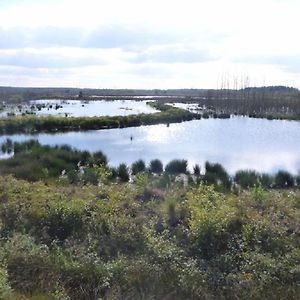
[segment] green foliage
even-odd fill
[[[163,166],[162,162],[158,159],[155,159],[150,161],[150,165],[149,168],[150,172],[154,173],[159,174],[163,172]]]
[[[212,163],[206,162],[205,165],[205,174],[203,178],[203,181],[208,184],[212,184],[216,186],[220,185],[226,189],[229,189],[231,186],[231,181],[229,176],[225,169],[220,164],[216,163]]]
[[[98,165],[96,166],[105,165],[103,166],[107,165],[107,159],[106,155],[103,154],[102,151],[97,151],[91,155],[87,155],[88,162],[92,165]]]
[[[82,176],[82,181],[87,184],[91,184],[96,185],[98,184],[98,174],[96,169],[94,168],[88,167],[84,169],[84,172]]]
[[[12,153],[14,149],[14,145],[12,140],[8,138],[7,138],[5,142],[3,143],[2,143],[1,147],[1,151],[5,153],[9,153],[8,154]]]
[[[59,116],[50,116],[40,117],[32,115],[4,117],[0,118],[0,133],[4,134],[5,133],[11,134],[12,133],[26,133],[47,132],[68,131],[89,130],[113,128],[122,128],[135,126],[159,124],[164,123],[176,123],[200,118],[200,115],[192,113],[183,109],[171,107],[171,106],[156,102],[150,105],[162,111],[151,114],[144,114],[125,116],[114,116],[110,117],[106,116],[100,117],[69,117],[67,118]]]
[[[126,182],[130,181],[129,180],[129,171],[127,165],[125,163],[121,163],[118,167],[117,172],[117,174],[121,181]]]
[[[275,186],[279,188],[289,188],[294,186],[295,184],[295,182],[293,177],[289,172],[283,171],[278,171],[275,176]]]
[[[68,182],[71,184],[78,184],[80,180],[78,173],[75,169],[74,170],[70,170],[67,174]]]
[[[135,162],[134,162],[131,167],[132,173],[133,175],[137,175],[135,174],[143,172],[146,170],[146,166],[144,161],[143,160],[139,160]]]
[[[0,284],[0,296],[5,299],[169,299],[258,299],[297,299],[300,291],[300,241],[299,237],[300,195],[298,190],[264,190],[258,186],[237,195],[219,192],[212,186],[201,184],[195,188],[186,190],[171,182],[166,189],[156,185],[161,176],[157,176],[153,182],[149,173],[139,173],[136,178],[136,184],[130,185],[103,183],[101,187],[90,185],[81,186],[71,185],[62,185],[40,182],[31,183],[9,177],[0,177]],[[145,196],[145,192],[149,193],[148,201],[141,201]]]
[[[165,170],[165,172],[172,174],[187,173],[187,160],[180,160],[176,159],[171,161],[166,165]]]
[[[0,298],[3,299],[12,299],[12,291],[11,287],[9,283],[8,276],[6,268],[0,268]]]
[[[69,178],[70,182],[76,181],[75,171],[77,167],[78,162],[95,158],[91,154],[73,149],[67,145],[50,147],[42,145],[36,140],[31,140],[20,143],[17,142],[13,143],[14,156],[8,159],[0,161],[0,169],[2,174],[12,174],[19,178],[35,181],[42,179],[53,178],[57,178],[64,169],[66,173],[70,172]],[[6,147],[11,142],[7,142],[3,144]]]
[[[259,175],[256,171],[250,170],[240,170],[242,171],[237,171],[234,178],[235,182],[244,188],[251,188],[255,186],[259,185]]]
[[[261,174],[259,179],[260,183],[264,188],[268,188],[272,187],[274,179],[271,175],[264,173],[262,174]]]
[[[212,186],[200,185],[195,191],[188,194],[188,202],[187,204],[190,211],[190,215],[189,224],[194,242],[195,251],[204,258],[211,258],[227,250],[227,241],[231,232],[231,224],[237,223],[237,213],[236,209],[229,199],[226,199],[220,194],[215,191]],[[238,224],[234,230],[239,230],[239,225]]]
[[[300,175],[299,172],[295,179],[297,186],[298,188],[300,185]]]
[[[201,170],[199,165],[197,164],[193,167],[193,171],[194,175],[199,176],[200,174],[200,170]]]
[[[155,182],[155,186],[159,188],[166,188],[170,187],[172,183],[172,179],[171,176],[167,173],[163,173],[162,176],[159,177]]]

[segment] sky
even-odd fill
[[[300,27],[300,1],[296,0],[158,0],[80,0],[0,0],[0,86],[70,87],[85,88],[130,88],[143,89],[243,87],[245,86],[284,85],[300,88],[300,41],[298,32]]]

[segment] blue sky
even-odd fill
[[[300,1],[294,0],[255,0],[249,1],[239,0],[187,0],[183,1],[159,0],[148,1],[140,0],[112,0],[108,1],[96,0],[75,1],[67,0],[53,1],[15,0],[1,0],[0,5],[0,85],[23,86],[57,86],[107,88],[217,88],[226,82],[226,86],[232,87],[238,83],[242,87],[246,80],[251,85],[286,85],[300,88],[300,43],[298,38]]]

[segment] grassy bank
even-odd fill
[[[193,166],[193,170],[188,170],[188,162],[184,159],[176,159],[171,161],[164,166],[162,162],[158,159],[151,160],[148,167],[143,160],[138,160],[129,166],[123,163],[116,167],[109,166],[105,154],[100,151],[93,153],[86,151],[81,151],[74,149],[67,145],[55,146],[41,145],[37,140],[31,140],[19,143],[8,140],[1,145],[1,150],[6,153],[15,153],[12,157],[0,161],[0,174],[5,175],[12,175],[17,178],[32,181],[44,180],[49,181],[57,180],[61,177],[68,182],[75,185],[90,184],[98,185],[104,182],[128,182],[131,174],[133,179],[140,174],[146,175],[149,180],[157,181],[159,186],[166,187],[176,180],[177,176],[181,174],[181,181],[186,185],[194,186],[202,183],[208,185],[214,185],[215,188],[221,191],[232,191],[240,189],[247,189],[261,186],[266,189],[299,188],[300,182],[300,175],[295,176],[286,171],[281,170],[274,174],[259,173],[253,170],[240,170],[230,176],[223,166],[217,163],[212,163],[206,162],[203,171],[197,164]]]
[[[38,117],[33,115],[19,116],[0,118],[0,134],[27,133],[48,132],[69,131],[90,130],[114,128],[134,127],[144,125],[165,124],[193,120],[191,119],[201,118],[199,115],[191,113],[185,110],[158,103],[151,104],[151,106],[162,111],[151,114],[144,114],[125,116],[103,117],[66,117],[56,116]]]
[[[277,112],[269,113],[265,112],[259,113],[254,112],[248,113],[239,113],[234,110],[220,110],[212,106],[208,109],[203,109],[200,114],[190,112],[184,109],[178,108],[156,101],[147,104],[160,111],[152,114],[143,114],[124,116],[117,116],[85,117],[41,116],[37,116],[33,114],[15,115],[7,117],[0,117],[0,134],[8,134],[23,133],[31,134],[43,132],[53,133],[57,132],[78,131],[106,129],[116,128],[135,127],[146,125],[166,124],[183,122],[201,118],[206,119],[210,118],[227,119],[235,115],[240,115],[247,116],[251,118],[262,118],[270,120],[276,119],[281,120],[300,120],[299,114],[286,114]]]

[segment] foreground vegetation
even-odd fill
[[[130,168],[123,164],[116,168],[108,167],[105,155],[101,152],[92,153],[75,150],[67,146],[56,147],[44,146],[33,140],[21,143],[14,143],[8,139],[2,146],[2,150],[8,152],[14,151],[14,157],[0,162],[0,299],[187,299],[298,299],[300,291],[300,193],[297,184],[297,177],[282,171],[273,176],[252,171],[240,171],[230,177],[221,165],[206,163],[204,173],[197,164],[189,173],[186,160],[173,160],[164,166],[160,160],[152,160],[148,167],[142,159],[134,162]]]
[[[75,186],[62,181],[47,185],[43,182],[31,183],[9,177],[0,177],[0,219],[1,223],[0,280],[0,298],[5,299],[232,299],[298,299],[300,288],[300,235],[299,231],[300,193],[295,191],[267,191],[255,189],[237,194],[217,192],[213,187],[201,184],[194,187],[183,188],[181,184],[173,183],[167,188],[161,188],[156,180],[151,180],[143,174],[134,185],[108,183],[100,187],[91,185]]]

